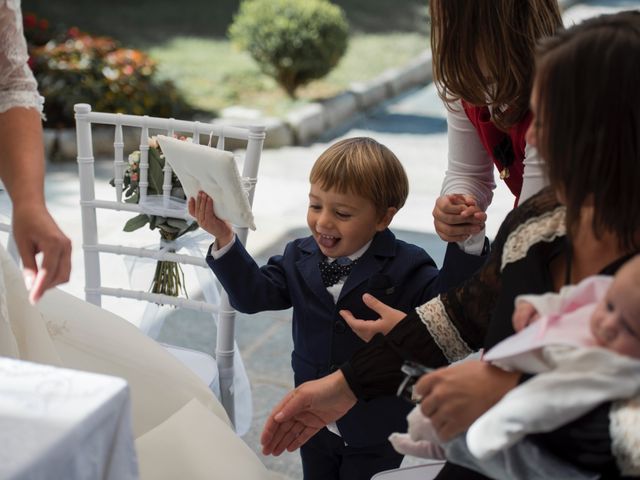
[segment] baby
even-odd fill
[[[575,286],[564,287],[559,294],[529,295],[518,297],[513,317],[514,329],[518,332],[495,346],[482,357],[502,368],[536,375],[513,390],[471,425],[466,435],[467,451],[477,459],[484,461],[513,445],[529,434],[553,430],[583,415],[602,403],[615,399],[631,397],[640,393],[640,275],[640,255],[635,255],[613,276],[591,276]],[[418,406],[409,416],[409,431],[408,435],[394,434],[390,439],[395,448],[404,453],[431,458],[444,458],[444,452],[428,419],[422,415]],[[475,469],[485,463],[476,463],[471,459]]]

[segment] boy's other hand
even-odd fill
[[[195,218],[201,228],[216,237],[216,245],[218,249],[222,248],[228,244],[233,238],[233,231],[230,224],[216,216],[214,210],[214,203],[212,198],[204,192],[200,191],[196,198],[190,197],[188,203],[188,210],[190,215]]]

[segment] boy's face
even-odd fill
[[[591,319],[591,331],[599,345],[620,354],[640,359],[640,292],[635,281],[633,281],[628,271],[623,267],[615,277],[604,298],[599,303]]]
[[[357,251],[373,238],[376,232],[384,230],[392,219],[395,209],[391,208],[382,216],[377,212],[373,202],[352,193],[337,193],[334,189],[322,190],[315,182],[310,189],[307,222],[311,232],[324,255],[334,258],[351,255]]]

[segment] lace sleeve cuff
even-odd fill
[[[15,91],[11,92],[0,92],[0,113],[4,113],[10,109],[16,107],[31,108],[36,110],[42,114],[43,110],[44,98],[34,91]]]
[[[353,355],[350,361],[340,367],[347,382],[358,399],[368,400],[379,396],[395,394],[403,378],[400,368],[404,360],[417,361],[429,367],[435,368],[448,364],[447,360],[419,320],[416,311],[410,313],[385,336],[378,334],[368,344]]]
[[[474,352],[463,339],[454,324],[450,321],[440,297],[437,297],[415,309],[420,320],[426,327],[433,340],[445,356],[449,362],[459,361]]]

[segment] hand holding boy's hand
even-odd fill
[[[233,238],[233,231],[229,223],[219,218],[215,215],[214,208],[213,199],[204,192],[200,191],[196,198],[189,198],[188,205],[189,214],[195,218],[201,228],[216,237],[216,245],[218,249],[222,248],[230,242]]]
[[[386,334],[396,326],[400,321],[406,317],[406,314],[387,305],[369,294],[363,294],[363,301],[365,305],[381,316],[375,321],[356,319],[350,311],[346,310],[340,310],[340,315],[357,335],[362,339],[367,342],[378,333]]]
[[[534,306],[527,302],[519,300],[516,304],[512,318],[513,327],[516,332],[520,331],[538,319],[539,315]]]
[[[487,216],[485,212],[481,210],[473,196],[460,194],[451,194],[442,196],[437,199],[432,213],[434,218],[434,225],[437,233],[444,241],[451,242],[458,242],[466,240],[469,236],[480,232],[484,227]]]

